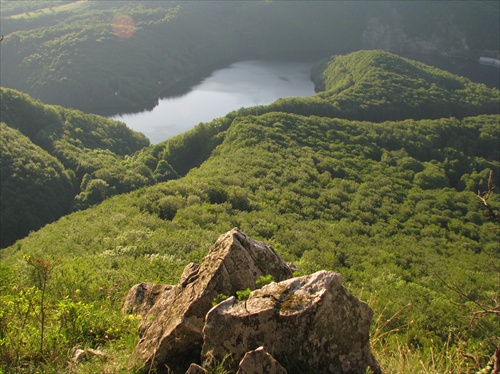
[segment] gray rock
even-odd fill
[[[87,360],[88,359],[88,355],[85,351],[85,350],[77,348],[74,348],[72,352],[71,358],[71,362],[75,363],[77,364]]]
[[[260,347],[255,350],[246,353],[240,363],[238,369],[237,374],[287,374],[287,371],[281,366],[279,362],[274,359],[269,353],[267,353],[263,347]]]
[[[174,286],[166,286],[165,291],[154,297],[154,305],[139,310],[147,309],[139,329],[140,340],[134,351],[144,361],[147,368],[155,368],[160,372],[166,368],[175,373],[185,373],[190,363],[199,361],[203,338],[202,331],[207,313],[212,307],[212,302],[218,294],[233,295],[239,290],[248,288],[255,289],[256,280],[261,276],[270,274],[277,282],[293,276],[290,268],[271,247],[250,238],[237,229],[233,229],[220,237],[203,260],[199,267],[191,264],[186,267],[181,278],[181,284]],[[142,305],[137,302],[129,300],[126,309],[130,311],[130,305]]]
[[[143,282],[132,287],[128,292],[125,298],[123,310],[123,314],[137,314],[144,316],[154,304],[159,295],[168,292],[173,286]]]
[[[71,363],[75,364],[79,364],[90,359],[90,355],[92,355],[103,359],[107,359],[108,357],[106,354],[101,351],[97,349],[93,349],[89,348],[85,349],[76,348],[76,347],[72,349],[71,359]]]
[[[202,353],[207,366],[212,357],[218,361],[230,354],[235,363],[242,359],[246,353],[262,346],[289,372],[334,373],[365,373],[369,366],[376,373],[381,373],[371,353],[369,342],[369,329],[373,312],[369,306],[351,295],[342,285],[341,275],[331,272],[321,271],[314,274],[270,284],[252,292],[247,300],[239,301],[233,297],[228,299],[211,309],[207,315],[204,330],[204,343]],[[233,371],[237,370],[233,363]]]
[[[195,263],[189,263],[185,268],[181,276],[180,283],[182,287],[183,287],[197,279],[199,269],[199,265]]]

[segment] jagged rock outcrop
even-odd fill
[[[370,350],[369,333],[372,312],[368,305],[351,295],[342,285],[341,275],[332,272],[322,271],[307,276],[291,278],[294,267],[279,257],[273,248],[250,238],[236,228],[219,238],[200,265],[192,263],[185,267],[178,285],[170,286],[142,283],[131,288],[125,302],[124,312],[140,313],[143,317],[139,330],[140,339],[134,353],[142,358],[147,369],[160,373],[202,373],[223,363],[225,368],[239,374],[315,372],[313,373],[364,373],[369,366],[375,374],[381,372]],[[256,290],[256,280],[269,274],[276,281]],[[239,290],[253,289],[247,300],[239,300],[234,297]],[[212,303],[220,293],[231,297],[212,308]]]
[[[233,297],[212,308],[207,315],[204,330],[204,341],[202,356],[206,357],[207,365],[212,358],[220,360],[228,355],[237,363],[248,352],[262,346],[290,372],[339,373],[365,373],[369,366],[375,373],[380,371],[370,351],[369,338],[369,330],[373,312],[368,305],[350,294],[342,285],[341,275],[332,272],[320,271],[311,275],[286,280],[279,283],[272,283],[252,292],[247,300],[240,301]]]
[[[192,362],[199,361],[203,342],[202,331],[207,313],[212,307],[212,302],[218,294],[234,295],[236,291],[248,288],[255,289],[258,278],[270,274],[277,282],[292,277],[292,271],[286,263],[271,247],[248,237],[238,229],[234,229],[220,237],[199,266],[190,263],[184,271],[179,285],[166,287],[164,292],[157,296],[152,307],[135,303],[134,296],[140,286],[136,286],[130,292],[129,305],[135,305],[136,310],[147,310],[139,328],[140,340],[134,352],[145,361],[147,367],[156,368],[159,373],[167,367],[173,372],[184,373]],[[142,296],[143,301],[149,299]],[[152,290],[156,286],[149,286]]]

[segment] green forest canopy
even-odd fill
[[[2,302],[22,299],[23,290],[33,284],[29,269],[21,259],[25,255],[59,264],[53,272],[48,296],[54,311],[49,331],[64,347],[64,339],[92,347],[106,343],[107,327],[119,322],[120,295],[132,285],[141,281],[176,283],[185,263],[199,261],[219,235],[236,225],[249,235],[273,245],[282,257],[297,264],[301,274],[323,269],[341,272],[350,291],[363,297],[370,294],[370,303],[383,322],[384,343],[389,351],[396,350],[401,341],[422,354],[453,348],[479,355],[482,364],[498,343],[500,331],[495,315],[469,320],[476,304],[487,304],[496,291],[500,234],[475,195],[486,188],[491,169],[499,185],[500,163],[498,144],[500,133],[498,113],[456,118],[386,120],[379,122],[334,118],[315,111],[315,96],[295,107],[288,104],[288,113],[272,111],[256,116],[237,111],[154,147],[146,147],[131,156],[88,146],[75,147],[81,152],[104,152],[119,165],[145,166],[154,185],[110,198],[93,207],[66,216],[2,250],[0,286]],[[395,77],[387,65],[385,75],[399,83],[404,74],[412,84],[400,96],[403,103],[419,81],[425,88],[431,83],[445,98],[456,97],[454,104],[481,111],[482,100],[498,103],[498,92],[400,59],[384,52],[360,52],[341,58],[353,67],[372,61],[401,63],[405,70]],[[62,322],[56,318],[63,311],[58,299],[94,317],[85,322],[96,333],[91,336],[68,329],[60,336],[55,333]],[[54,159],[39,147],[29,146],[38,165],[53,165],[54,183],[66,184],[65,163]],[[341,75],[333,73],[339,58],[334,58],[324,69],[325,91],[317,95],[327,101],[346,90],[338,90]],[[82,180],[89,188],[89,199],[107,185],[104,170],[115,170],[114,166],[89,172]],[[10,308],[6,317],[19,322],[0,326],[3,334],[15,344],[21,318]],[[66,112],[83,121],[88,117],[79,111],[40,106],[56,118]],[[152,171],[161,165],[175,179],[160,182]],[[9,345],[0,346],[5,365],[16,365]],[[16,351],[21,360],[34,360],[33,349],[28,345]],[[382,73],[378,64],[364,72],[375,83]],[[103,296],[103,288],[111,284],[117,295],[113,303]],[[28,138],[12,128],[8,136],[29,144]],[[500,207],[500,199],[494,193],[488,201],[496,212]],[[373,107],[389,115],[394,102]],[[443,89],[451,82],[466,93],[455,96],[455,88]],[[99,313],[100,307],[110,311],[111,323]],[[421,105],[435,96],[421,93]],[[125,339],[126,332],[118,333],[109,341]],[[451,290],[458,288],[468,295],[467,300]],[[58,155],[74,149],[61,144]],[[77,144],[88,144],[85,130]],[[135,133],[126,133],[133,139],[142,139]],[[78,134],[72,125],[67,133]],[[362,109],[362,100],[354,102]]]
[[[111,196],[185,175],[192,168],[200,165],[223,140],[227,129],[236,117],[255,113],[255,108],[241,109],[209,123],[199,125],[191,131],[152,147],[143,135],[130,130],[120,122],[62,107],[46,105],[15,90],[0,88],[2,121],[19,130],[36,144],[58,159],[72,180],[65,190],[65,203],[58,211],[60,215],[96,204]],[[313,72],[316,85],[325,89],[312,97],[279,99],[271,105],[258,107],[259,113],[272,112],[287,112],[299,114],[379,121],[407,118],[440,118],[442,114],[459,117],[481,114],[497,113],[500,101],[499,91],[437,69],[381,51],[360,51],[319,63]],[[1,217],[9,231],[1,239],[2,246],[10,245],[17,239],[59,217],[50,214],[51,219],[16,220],[6,212],[16,209],[18,199],[26,201],[21,194],[15,199],[3,199],[4,212]],[[4,158],[3,179],[9,178],[10,161]],[[494,136],[485,150],[491,153],[497,148]],[[26,191],[22,181],[17,181],[20,191]],[[458,174],[452,182],[457,183]]]
[[[120,192],[130,191],[145,184],[144,179],[149,176],[148,172],[129,161],[125,168],[126,157],[148,145],[149,141],[144,135],[131,130],[123,123],[99,116],[57,106],[46,105],[18,91],[0,87],[0,108],[3,133],[0,146],[2,151],[1,168],[1,208],[0,217],[2,234],[0,241],[2,247],[12,244],[15,240],[75,209],[79,209],[101,201],[107,196]],[[90,183],[89,175],[97,170],[114,174],[114,181],[110,176],[104,183],[96,182]],[[47,161],[57,162],[57,172],[60,176],[59,185],[55,186],[53,173],[49,171]]]
[[[111,198],[95,207],[67,216],[3,250],[2,261],[4,267],[15,269],[16,276],[2,277],[4,293],[9,283],[23,284],[26,270],[18,261],[24,255],[61,261],[51,281],[58,287],[51,292],[60,297],[79,291],[79,300],[90,304],[100,299],[100,287],[120,279],[124,288],[142,281],[176,283],[184,264],[202,257],[219,234],[236,225],[249,235],[272,244],[284,258],[297,264],[302,274],[326,268],[341,273],[352,291],[376,294],[385,320],[404,308],[386,329],[400,328],[412,346],[423,350],[442,345],[452,336],[453,344],[466,344],[470,350],[486,338],[498,336],[498,324],[492,319],[478,320],[472,325],[459,297],[449,290],[440,278],[473,294],[473,300],[486,301],[496,286],[495,268],[498,264],[498,230],[494,230],[477,199],[476,190],[485,187],[490,169],[499,170],[498,154],[490,151],[488,142],[498,135],[498,115],[453,119],[389,122],[380,124],[278,113],[269,113],[258,117],[249,116],[235,119],[221,144],[201,166],[190,171],[185,177]],[[497,210],[500,204],[495,194],[490,203]]]

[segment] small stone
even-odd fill
[[[88,356],[84,349],[75,348],[72,353],[71,360],[74,363],[80,363],[88,359]]]
[[[264,347],[261,346],[255,350],[246,353],[240,363],[238,369],[237,374],[287,374],[287,372],[280,363],[273,358],[270,354],[265,351]]]
[[[91,354],[93,355],[101,358],[106,359],[108,358],[106,354],[99,350],[95,349],[88,348],[86,351],[89,353],[87,354]]]

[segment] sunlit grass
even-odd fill
[[[87,0],[80,0],[70,3],[52,7],[48,7],[41,9],[21,13],[8,17],[11,19],[33,19],[47,15],[53,15],[59,13],[67,12],[71,12],[84,9],[82,8],[87,5]]]

